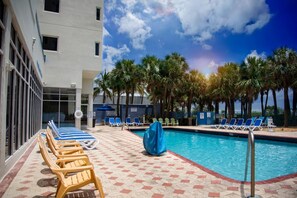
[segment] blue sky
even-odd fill
[[[297,50],[297,0],[291,0],[198,0],[161,0],[109,0],[104,2],[104,28],[103,51],[103,70],[111,71],[116,61],[123,59],[133,59],[138,64],[145,55],[153,55],[162,58],[173,52],[177,52],[185,57],[191,69],[196,69],[206,75],[216,71],[217,67],[227,62],[235,62],[240,63],[248,56],[258,56],[265,57],[271,54],[274,49],[282,46],[286,46]]]

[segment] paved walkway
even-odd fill
[[[114,198],[127,197],[143,198],[150,197],[158,198],[165,197],[197,197],[201,198],[208,197],[244,197],[250,194],[250,186],[247,184],[243,184],[226,180],[208,173],[197,166],[170,152],[160,157],[153,157],[145,154],[141,138],[127,131],[122,131],[120,127],[97,126],[89,132],[99,139],[100,143],[97,149],[89,151],[85,151],[89,156],[94,165],[97,174],[101,179],[106,196]],[[34,143],[32,151],[26,160],[24,157],[21,161],[25,161],[23,166],[13,170],[18,172],[5,192],[3,197],[10,198],[22,198],[33,197],[38,198],[55,196],[55,189],[56,181],[55,177],[44,163],[40,154],[38,146]],[[256,185],[256,194],[266,198],[280,197],[285,198],[297,198],[297,176],[274,183]],[[98,191],[94,191],[92,183],[80,191],[69,193],[67,197],[99,197]]]

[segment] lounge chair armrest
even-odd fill
[[[51,168],[55,173],[55,171],[58,172],[68,173],[71,172],[80,172],[86,170],[91,170],[95,169],[93,167],[93,165],[87,165],[85,166],[78,167],[68,168],[57,168],[51,167]]]
[[[80,157],[89,156],[87,154],[83,153],[79,154],[72,154],[58,155],[56,156],[60,159],[65,158],[76,157]]]
[[[60,146],[81,146],[79,142],[75,141],[76,142],[58,142],[56,143]]]
[[[56,160],[57,163],[65,162],[69,162],[79,160],[84,160],[89,164],[91,164],[89,158],[86,156],[81,156],[79,157],[73,157],[61,158]]]
[[[75,151],[83,151],[83,148],[81,147],[63,147],[59,149],[56,150],[59,152]]]

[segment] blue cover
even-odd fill
[[[159,155],[166,151],[166,147],[165,143],[164,132],[162,126],[163,125],[159,122],[153,122],[155,123],[151,124],[149,129],[147,129],[143,137],[143,141],[144,147],[147,153],[148,153],[151,155]]]

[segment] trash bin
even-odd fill
[[[93,118],[93,129],[95,126],[96,122],[96,118]]]

